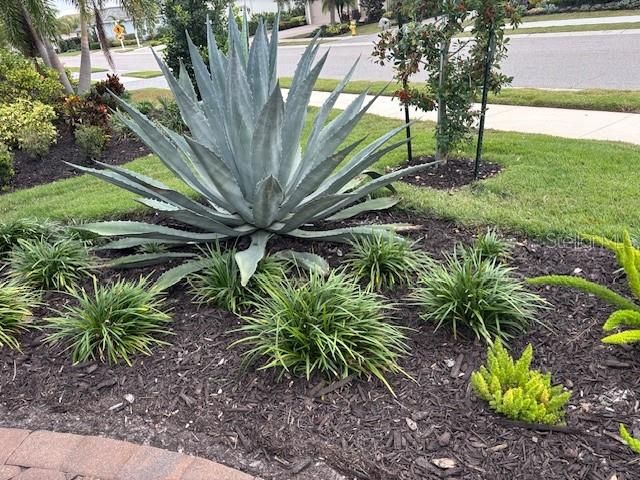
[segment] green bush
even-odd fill
[[[107,139],[105,132],[101,127],[93,125],[79,125],[75,130],[74,134],[76,143],[82,152],[88,159],[95,160],[99,159],[106,145]]]
[[[10,251],[13,247],[17,245],[19,240],[33,240],[57,238],[64,236],[64,230],[58,223],[47,221],[40,221],[36,219],[23,218],[7,222],[0,222],[0,255],[4,254]]]
[[[513,245],[508,241],[500,237],[495,230],[489,229],[487,232],[477,238],[473,245],[473,251],[483,259],[488,260],[497,259],[495,260],[503,261],[508,260],[511,256]]]
[[[478,338],[490,344],[495,336],[508,340],[514,335],[525,331],[535,316],[536,309],[544,304],[544,300],[537,295],[527,291],[522,283],[512,276],[512,269],[494,260],[484,260],[477,254],[469,254],[465,250],[463,254],[456,253],[447,256],[445,264],[435,264],[424,273],[419,280],[420,284],[416,289],[414,294],[418,304],[423,311],[422,318],[436,323],[436,330],[444,325],[450,327],[456,338],[460,327],[470,330]]]
[[[63,100],[63,90],[56,71],[42,66],[38,66],[44,75],[37,71],[33,63],[20,54],[0,49],[0,104],[13,103],[20,99],[52,105],[57,104]]]
[[[0,105],[0,141],[11,147],[16,147],[35,154],[40,154],[56,141],[57,133],[53,121],[56,117],[56,113],[52,107],[41,102],[24,99],[19,99],[12,103]]]
[[[515,362],[503,346],[499,338],[494,343],[489,349],[486,367],[482,366],[479,371],[472,372],[471,382],[478,396],[489,403],[490,407],[495,411],[512,419],[533,423],[549,424],[554,425],[562,422],[565,414],[565,407],[571,396],[571,392],[565,391],[562,385],[552,386],[550,374],[543,374],[537,370],[530,370],[533,353],[532,345],[528,345],[519,359]]]
[[[352,242],[352,248],[347,257],[348,264],[358,279],[367,283],[367,288],[374,290],[387,289],[399,285],[407,285],[411,283],[414,275],[423,270],[430,264],[430,258],[422,251],[415,249],[408,240],[398,237],[391,237],[378,234],[372,236],[355,238]]]
[[[19,349],[19,343],[16,336],[23,331],[26,330],[32,314],[31,310],[37,303],[37,298],[28,287],[5,282],[0,283],[0,348],[5,346],[15,349]]]
[[[137,353],[150,355],[152,345],[166,345],[164,341],[157,339],[156,336],[169,334],[165,327],[171,321],[171,317],[164,311],[164,303],[155,290],[147,288],[145,278],[135,282],[120,280],[108,286],[97,285],[94,281],[94,291],[91,295],[84,290],[72,292],[76,304],[66,306],[62,312],[58,312],[58,317],[46,319],[46,330],[50,331],[45,340],[53,344],[64,343],[72,353],[72,361],[77,363],[96,358],[113,363],[123,360],[131,366],[130,355]]]
[[[374,293],[361,290],[355,279],[348,277],[343,273],[334,271],[325,277],[312,273],[307,282],[301,283],[286,277],[280,282],[271,283],[261,282],[265,295],[254,302],[255,311],[251,316],[245,317],[245,325],[237,330],[246,336],[233,344],[249,345],[250,349],[244,355],[248,362],[264,357],[261,369],[278,368],[296,375],[303,375],[308,379],[316,372],[331,377],[345,377],[351,374],[375,375],[390,389],[392,389],[384,376],[385,372],[402,372],[397,362],[399,356],[406,353],[405,336],[401,328],[387,323],[384,315],[388,308],[383,302],[382,298]]]
[[[18,239],[18,244],[11,252],[9,261],[10,267],[10,276],[20,283],[47,290],[71,290],[80,280],[89,275],[92,269],[92,261],[88,251],[84,244],[80,241],[66,238],[52,241],[42,238],[29,240]]]
[[[200,259],[206,261],[206,266],[199,272],[190,276],[189,281],[191,288],[197,302],[219,306],[232,312],[237,313],[258,295],[265,294],[261,286],[264,282],[257,282],[260,278],[268,283],[277,282],[286,275],[286,271],[283,262],[269,256],[262,259],[254,276],[246,287],[242,287],[240,272],[234,257],[236,252],[233,248],[223,252],[218,244],[207,249]]]
[[[155,107],[154,103],[148,100],[144,100],[139,102],[135,102],[134,105],[138,110],[138,111],[144,115],[148,115],[152,113],[155,109]]]
[[[550,285],[571,287],[596,296],[608,303],[618,308],[606,321],[603,326],[604,331],[611,332],[621,327],[634,327],[630,329],[609,335],[602,339],[603,343],[616,344],[624,344],[640,342],[640,250],[633,245],[629,234],[626,230],[623,234],[623,243],[615,242],[602,237],[592,236],[586,236],[585,239],[610,250],[616,254],[617,260],[626,275],[629,288],[632,294],[632,299],[627,298],[608,288],[580,277],[564,275],[552,275],[533,278],[528,280],[532,285]]]
[[[332,37],[341,35],[349,31],[349,25],[345,23],[338,23],[333,25],[322,25],[317,29],[313,32],[311,36],[315,36],[319,31],[320,37]]]
[[[175,100],[162,97],[159,98],[160,105],[152,112],[152,119],[163,126],[180,134],[188,133],[188,128],[182,118],[179,107]]]
[[[15,173],[13,166],[13,154],[4,143],[0,142],[0,190],[2,190],[8,185]]]

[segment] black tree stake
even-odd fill
[[[479,176],[479,171],[482,153],[484,131],[485,125],[485,119],[487,106],[489,86],[489,79],[491,70],[491,66],[493,62],[494,36],[494,26],[492,23],[489,32],[489,39],[487,43],[487,48],[484,69],[483,88],[481,104],[478,139],[477,146],[474,169],[474,178],[477,180]]]
[[[409,123],[410,121],[409,107],[405,101],[404,104],[404,108],[406,128],[407,148],[408,162],[411,163],[412,161],[412,152],[411,131]],[[401,38],[402,33],[403,19],[400,10],[398,10],[397,19],[399,32],[398,33]],[[404,92],[408,91],[407,90],[408,82],[406,78],[404,78],[402,83]]]

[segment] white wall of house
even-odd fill
[[[330,12],[322,12],[322,0],[313,0],[307,2],[306,7],[306,16],[307,24],[312,25],[320,25],[329,24],[331,19]],[[335,10],[335,17],[336,21],[339,21],[338,13]]]
[[[242,7],[246,4],[249,14],[257,14],[262,13],[277,12],[278,8],[277,3],[273,0],[237,0],[235,4]]]

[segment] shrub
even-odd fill
[[[106,145],[107,138],[105,133],[101,127],[93,125],[79,125],[74,132],[76,142],[81,151],[88,159],[95,160],[99,159]]]
[[[99,105],[103,105],[111,109],[117,108],[117,101],[111,96],[110,92],[119,97],[126,98],[126,91],[117,74],[107,74],[107,79],[96,82],[92,87],[86,97],[87,101],[92,102]]]
[[[623,424],[620,424],[619,429],[619,433],[625,444],[635,453],[640,454],[640,439],[636,438],[631,435]]]
[[[53,108],[38,101],[33,101],[25,99],[19,99],[13,103],[0,105],[0,142],[4,143],[11,147],[23,148],[30,153],[39,154],[48,152],[48,147],[56,141],[57,131],[52,121],[57,117]]]
[[[579,277],[564,275],[554,275],[537,277],[527,280],[534,285],[550,285],[571,287],[596,296],[619,309],[612,313],[603,325],[603,331],[610,332],[625,326],[634,328],[604,337],[601,342],[612,344],[624,344],[640,342],[640,249],[634,247],[629,234],[625,230],[622,243],[612,241],[602,237],[592,236],[585,236],[586,239],[612,251],[616,254],[617,260],[627,277],[628,285],[633,297],[629,299],[604,286]]]
[[[162,97],[160,97],[159,100],[160,105],[152,114],[153,119],[163,126],[171,130],[181,134],[188,133],[188,128],[185,124],[182,118],[179,107],[175,100]]]
[[[265,257],[258,265],[257,272],[246,287],[242,286],[240,272],[234,257],[236,250],[221,251],[219,244],[209,248],[201,258],[207,262],[206,266],[198,273],[192,275],[189,279],[190,286],[197,302],[219,306],[237,314],[250,301],[256,296],[264,293],[261,286],[264,282],[257,282],[258,277],[267,282],[278,282],[286,273],[283,263],[273,257]]]
[[[551,374],[543,374],[539,371],[530,369],[531,362],[533,357],[533,350],[530,343],[525,349],[520,358],[515,362],[504,347],[498,337],[489,349],[488,353],[487,364],[471,374],[471,382],[478,396],[489,403],[490,407],[495,411],[512,419],[533,423],[549,424],[554,425],[562,422],[564,417],[566,405],[571,396],[571,391],[564,391],[563,385],[551,386]]]
[[[141,202],[180,223],[184,228],[174,228],[138,221],[110,221],[85,224],[83,228],[106,237],[120,237],[131,248],[148,241],[191,245],[225,239],[251,238],[247,248],[235,255],[243,285],[247,284],[266,252],[269,240],[273,235],[346,242],[356,237],[376,234],[394,235],[390,225],[363,226],[318,230],[312,228],[328,221],[350,218],[364,212],[390,207],[398,201],[391,197],[371,198],[372,193],[406,175],[428,168],[433,164],[423,164],[396,170],[374,178],[368,177],[361,182],[353,181],[386,153],[402,145],[404,141],[387,144],[403,127],[397,127],[361,149],[359,140],[341,147],[368,107],[364,95],[359,96],[333,120],[328,120],[334,104],[346,84],[342,83],[315,116],[308,134],[303,135],[308,111],[308,98],[322,65],[312,71],[318,41],[311,41],[296,72],[285,104],[277,78],[277,34],[273,33],[271,43],[262,23],[251,44],[251,52],[244,55],[249,40],[239,32],[232,17],[229,22],[231,45],[227,56],[214,45],[214,32],[209,28],[211,73],[195,45],[191,49],[201,102],[190,82],[177,79],[161,64],[190,132],[189,137],[157,126],[127,103],[121,102],[122,111],[117,114],[156,154],[172,173],[192,189],[192,193],[179,192],[152,178],[107,165],[104,171],[77,166],[77,168],[144,197]],[[199,264],[192,262],[171,270],[159,280],[164,288],[176,282]]]
[[[17,245],[20,239],[27,240],[48,239],[58,236],[61,231],[61,227],[57,223],[46,221],[41,221],[34,219],[24,218],[0,223],[0,254],[4,254]]]
[[[486,260],[490,260],[495,259],[499,261],[503,261],[508,260],[511,256],[511,252],[513,248],[512,244],[508,241],[500,237],[495,230],[489,229],[487,232],[477,238],[473,245],[473,251],[483,259]]]
[[[150,114],[155,110],[155,106],[154,103],[148,100],[141,100],[143,101],[136,102],[134,105],[142,115],[148,115]]]
[[[422,318],[436,323],[436,330],[444,325],[451,327],[455,338],[460,327],[471,330],[476,337],[490,343],[496,336],[503,339],[509,339],[514,335],[525,331],[535,316],[536,309],[544,303],[541,297],[526,290],[523,284],[512,276],[512,269],[496,261],[484,260],[478,255],[458,254],[448,255],[444,265],[432,265],[420,279],[420,285],[415,291],[415,298],[424,312]]]
[[[39,66],[41,73],[37,70],[32,62],[20,54],[0,49],[0,104],[13,103],[20,99],[51,105],[59,104],[63,97],[63,89],[58,78],[57,72],[43,66]]]
[[[367,288],[375,290],[386,289],[399,285],[408,285],[415,274],[426,268],[430,262],[430,258],[423,252],[414,248],[408,241],[400,237],[390,237],[377,234],[372,236],[355,239],[352,243],[352,249],[347,256],[348,263],[358,279],[367,283]]]
[[[316,372],[332,377],[345,377],[351,374],[373,374],[391,389],[384,376],[385,372],[402,372],[397,362],[399,356],[406,353],[405,336],[401,328],[385,322],[384,313],[388,308],[382,302],[382,298],[374,293],[361,290],[356,281],[340,272],[333,272],[325,277],[312,273],[306,283],[299,283],[286,277],[280,282],[261,284],[266,294],[254,302],[255,313],[245,319],[246,324],[238,330],[246,336],[233,344],[245,344],[252,347],[244,354],[248,362],[261,357],[266,360],[260,369],[279,368],[297,375],[303,375],[308,379]]]
[[[8,185],[15,173],[13,166],[13,155],[12,153],[5,144],[0,142],[0,190],[4,189]]]
[[[82,242],[70,239],[59,239],[52,242],[43,238],[30,240],[18,240],[18,245],[10,253],[10,273],[11,277],[21,283],[48,290],[54,289],[59,290],[71,290],[76,283],[84,277],[89,275],[92,269],[91,258],[86,248]]]
[[[72,353],[72,362],[77,363],[96,358],[113,363],[123,360],[131,366],[130,355],[137,353],[150,355],[152,345],[166,345],[167,343],[155,337],[159,335],[165,335],[169,333],[165,328],[172,318],[164,311],[164,303],[155,290],[147,288],[146,279],[141,279],[136,282],[121,280],[106,286],[98,285],[94,280],[94,290],[91,295],[85,290],[72,292],[77,305],[67,305],[58,317],[46,319],[46,329],[50,331],[45,340],[51,344],[64,343]]]
[[[372,23],[377,22],[382,18],[384,11],[385,4],[384,0],[361,0],[359,4],[361,8],[365,10],[366,17],[368,22]]]
[[[74,127],[81,125],[93,125],[107,128],[109,121],[109,111],[106,105],[88,100],[87,98],[75,95],[66,97],[63,107],[63,112],[66,123]]]
[[[19,343],[16,337],[21,332],[27,329],[28,322],[32,314],[31,309],[37,302],[37,298],[28,287],[5,282],[0,283],[0,348],[5,346],[15,349],[19,349]]]
[[[338,36],[348,32],[349,30],[349,25],[346,23],[337,23],[333,25],[322,25],[311,34],[314,36],[319,32],[321,37],[329,37]]]

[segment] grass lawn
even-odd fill
[[[523,17],[523,23],[526,23],[542,21],[561,20],[574,19],[593,18],[612,17],[635,15],[640,14],[638,10],[604,10],[600,11],[574,12],[557,13],[538,15],[532,15]]]
[[[162,76],[162,72],[160,71],[148,70],[144,71],[140,71],[126,72],[122,74],[123,76],[127,77],[131,77],[144,79],[153,78],[160,76]]]
[[[157,103],[161,97],[168,99],[172,98],[172,94],[170,90],[162,88],[149,87],[141,89],[133,90],[129,90],[131,101],[137,102],[146,101]]]
[[[613,30],[619,30],[636,29],[640,28],[640,22],[627,22],[623,23],[578,25],[553,26],[545,27],[541,27],[519,28],[512,31],[509,30],[505,31],[505,35],[510,36],[510,35],[533,34],[545,33],[568,32],[573,32]]]
[[[640,91],[622,90],[589,89],[585,90],[549,90],[529,88],[506,88],[498,95],[489,94],[489,103],[498,104],[579,109],[640,113]],[[373,92],[378,92],[388,83],[384,81],[352,81],[346,86],[345,93],[359,93],[368,88]],[[314,90],[325,91],[332,91],[340,81],[331,79],[319,79]],[[289,87],[292,79],[288,77],[280,78],[280,82],[283,87]],[[396,88],[395,84],[390,84],[384,95],[392,95]],[[420,82],[415,82],[411,84],[420,87],[425,85]]]
[[[378,28],[378,22],[374,23],[370,23],[366,24],[358,25],[356,30],[357,34],[356,36],[363,35],[369,35],[378,33],[382,32],[380,28]],[[351,32],[350,31],[340,36],[341,37],[352,37]]]
[[[105,72],[109,70],[108,69],[97,67],[92,67],[91,70],[92,74],[93,73]],[[79,73],[80,71],[80,67],[66,67],[69,71]]]
[[[401,206],[460,221],[469,224],[492,225],[537,236],[571,236],[581,232],[616,235],[625,227],[640,225],[640,197],[636,183],[630,180],[630,173],[640,161],[640,148],[620,143],[564,139],[547,136],[489,131],[486,136],[485,158],[502,165],[505,169],[497,177],[460,189],[454,193],[398,184],[403,199]],[[7,219],[29,216],[47,218],[84,220],[119,216],[143,208],[133,201],[133,195],[94,178],[81,176],[0,196],[0,218]],[[365,136],[373,138],[400,124],[395,120],[366,114],[348,141]],[[128,166],[174,186],[179,184],[154,157],[149,156],[131,162]],[[415,155],[432,153],[434,149],[433,123],[419,122],[413,126]],[[405,157],[405,149],[398,149],[388,155],[376,166],[381,169],[401,164]],[[471,157],[474,148],[470,145],[463,154]]]

